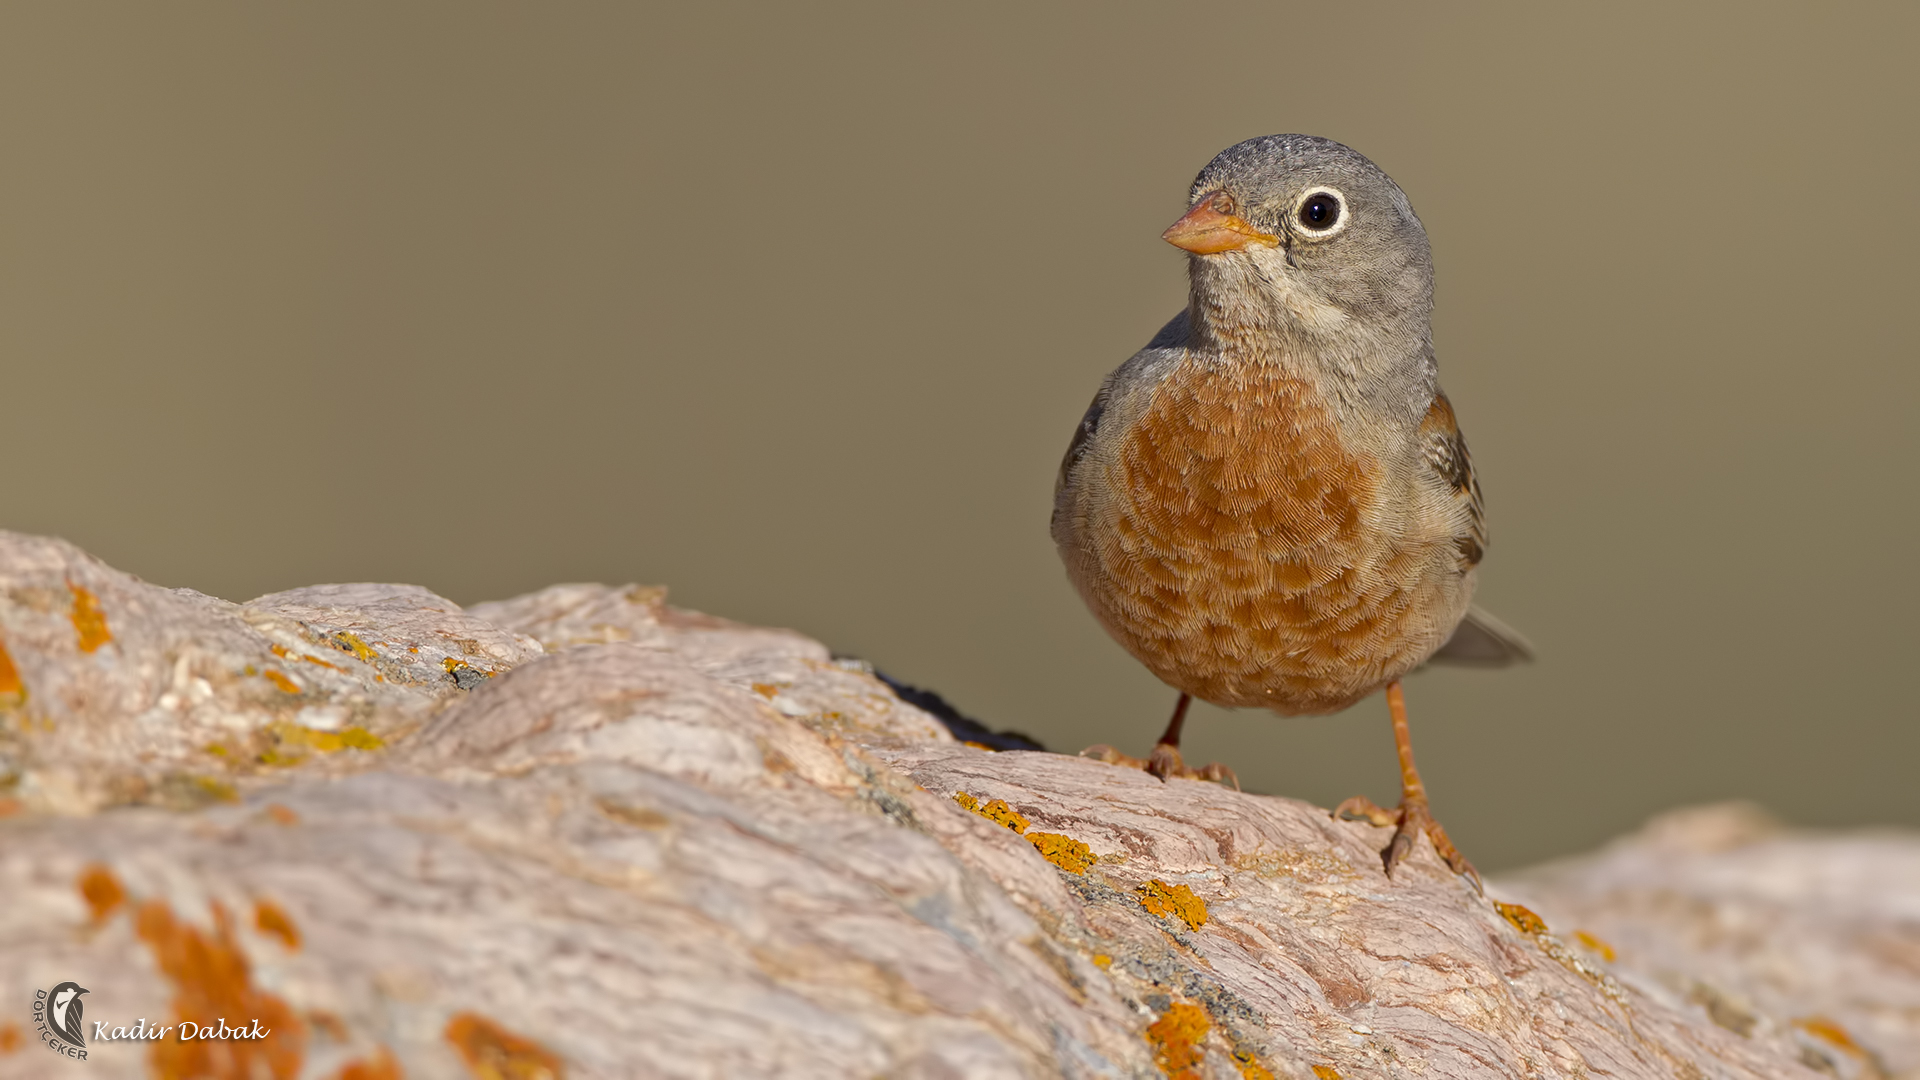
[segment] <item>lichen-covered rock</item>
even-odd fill
[[[1038,752],[993,753],[961,743],[862,668],[793,633],[752,628],[666,607],[659,590],[572,585],[468,609],[406,586],[318,586],[238,605],[138,583],[60,542],[0,533],[0,753],[0,1076],[329,1077],[1113,1076],[1118,1077],[1858,1077],[1913,1071],[1920,846],[1911,838],[1767,837],[1706,852],[1678,825],[1476,895],[1423,848],[1391,882],[1378,869],[1384,832],[1303,804]],[[31,1003],[65,981],[84,987],[85,1066],[43,1044]],[[262,1038],[180,1040],[181,1025],[254,1024]],[[1755,944],[1733,930],[1801,937]]]

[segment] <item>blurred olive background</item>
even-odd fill
[[[1368,153],[1407,189],[1434,239],[1441,369],[1479,462],[1494,533],[1480,600],[1535,639],[1542,660],[1520,672],[1422,674],[1408,690],[1421,760],[1443,821],[1482,867],[1498,868],[1593,844],[1668,806],[1744,795],[1800,823],[1920,823],[1920,723],[1906,677],[1916,647],[1916,148],[1913,6],[1559,6],[482,4],[9,4],[0,8],[1,527],[64,536],[146,579],[237,599],[323,580],[409,580],[469,603],[568,580],[667,582],[678,603],[749,621],[793,626],[1059,749],[1107,740],[1144,753],[1175,697],[1106,639],[1066,584],[1046,532],[1055,464],[1096,384],[1184,303],[1184,256],[1157,239],[1210,155],[1241,138],[1287,130],[1325,134]],[[1333,719],[1199,710],[1188,755],[1231,763],[1252,789],[1318,800],[1397,796],[1390,733],[1378,699]]]

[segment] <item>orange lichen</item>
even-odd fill
[[[333,635],[333,639],[338,647],[345,651],[351,652],[357,659],[364,663],[371,663],[375,656],[375,651],[356,635],[350,632],[342,631]]]
[[[473,1012],[463,1012],[452,1017],[443,1034],[447,1041],[458,1051],[476,1080],[564,1080],[564,1066],[559,1058],[540,1044],[507,1030],[485,1017]]]
[[[1092,962],[1098,967],[1103,970],[1109,969],[1113,963],[1113,959],[1110,955],[1102,953],[1096,953],[1091,958]]]
[[[22,800],[9,796],[0,798],[0,818],[6,818],[24,812],[26,805]]]
[[[11,1021],[0,1025],[0,1055],[11,1054],[20,1049],[24,1044],[24,1035],[20,1025]]]
[[[343,1020],[336,1014],[323,1009],[311,1009],[306,1014],[307,1021],[320,1033],[336,1042],[346,1042],[350,1035]]]
[[[344,1066],[336,1076],[336,1080],[404,1080],[404,1069],[383,1045],[377,1049],[371,1059],[357,1059]]]
[[[286,658],[291,654],[285,647],[278,644],[272,644],[269,651],[275,656],[282,659]]]
[[[1548,930],[1548,926],[1541,917],[1523,905],[1494,901],[1494,905],[1503,918],[1522,933],[1530,935],[1543,933]]]
[[[264,809],[267,816],[275,823],[284,826],[291,826],[299,823],[300,818],[297,812],[283,804],[277,803],[270,803]]]
[[[96,925],[102,924],[118,910],[127,901],[127,892],[105,864],[92,863],[83,870],[77,883],[80,894],[89,906],[92,923]]]
[[[1190,929],[1197,930],[1208,920],[1206,904],[1185,885],[1174,886],[1154,878],[1137,889],[1142,906],[1151,914],[1158,916],[1174,916],[1186,923]]]
[[[289,951],[298,951],[302,943],[301,933],[284,910],[269,900],[262,899],[255,902],[255,926],[258,931],[278,938]]]
[[[1868,1051],[1855,1042],[1850,1035],[1841,1025],[1827,1017],[1816,1015],[1793,1020],[1792,1025],[1832,1045],[1846,1054],[1857,1059],[1867,1059]]]
[[[139,906],[134,920],[138,934],[151,950],[159,969],[174,985],[173,1009],[175,1022],[254,1027],[265,1033],[261,1039],[181,1039],[177,1028],[151,1047],[149,1060],[153,1076],[168,1080],[248,1080],[265,1075],[277,1080],[290,1080],[300,1073],[307,1034],[305,1025],[285,1000],[252,985],[248,960],[234,938],[227,910],[217,902],[212,905],[213,927],[210,935],[176,918],[164,901],[149,900]]]
[[[71,620],[76,632],[78,648],[83,652],[91,653],[112,640],[106,616],[95,595],[83,586],[69,582],[69,588],[72,594]]]
[[[1060,834],[1037,832],[1025,833],[1027,838],[1047,861],[1073,873],[1082,874],[1096,861],[1096,857],[1085,843]]]
[[[996,799],[982,805],[977,798],[964,792],[955,792],[954,801],[965,808],[1016,832],[1024,834],[1029,824],[1029,819],[1015,811],[1004,800]]]
[[[1342,1080],[1341,1074],[1333,1067],[1329,1065],[1314,1065],[1311,1071],[1318,1080]]]
[[[274,670],[268,669],[263,672],[263,677],[284,692],[290,694],[301,694],[301,688],[296,682],[286,675]]]
[[[777,695],[778,691],[778,687],[773,684],[759,682],[751,683],[751,689],[756,693],[766,698],[771,699]]]
[[[1200,1045],[1210,1028],[1210,1023],[1203,1009],[1188,1003],[1175,1003],[1146,1030],[1145,1038],[1153,1048],[1155,1063],[1170,1080],[1200,1080],[1201,1074],[1198,1067],[1205,1053]]]
[[[997,749],[986,744],[975,741],[968,740],[963,742],[964,746],[988,752],[997,752]]]
[[[302,654],[300,658],[303,662],[323,667],[339,672],[346,673],[346,669],[321,658],[306,654]]]
[[[1235,1050],[1232,1057],[1244,1080],[1277,1080],[1272,1072],[1260,1064],[1251,1052],[1243,1050]]]
[[[1603,940],[1583,930],[1575,930],[1574,936],[1584,947],[1598,955],[1604,960],[1611,963],[1617,959],[1616,950],[1609,944]]]
[[[25,702],[27,694],[16,667],[3,642],[0,642],[0,708],[15,707]]]

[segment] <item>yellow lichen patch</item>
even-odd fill
[[[1110,955],[1102,953],[1096,953],[1091,958],[1093,963],[1102,970],[1106,970],[1110,968],[1113,962],[1113,958]]]
[[[328,754],[337,753],[348,749],[368,751],[381,749],[385,744],[383,739],[360,726],[348,726],[336,731],[323,731],[288,722],[278,722],[271,727],[270,732],[281,746],[291,748],[305,748]],[[259,759],[267,764],[286,763],[299,760],[305,755],[283,751],[270,750]],[[276,755],[285,760],[279,762],[267,761],[268,755]]]
[[[285,693],[292,694],[301,694],[301,687],[292,679],[283,673],[269,669],[263,672],[263,677]]]
[[[1030,821],[1009,806],[1004,800],[996,799],[982,805],[977,798],[964,792],[955,792],[954,799],[958,804],[979,815],[1024,835]]]
[[[306,1026],[285,999],[252,986],[249,961],[234,938],[229,914],[221,904],[212,904],[213,926],[210,935],[176,918],[164,901],[150,900],[140,905],[135,917],[136,931],[152,952],[158,967],[174,986],[174,1029],[148,1051],[151,1075],[166,1080],[247,1080],[258,1077],[291,1080],[300,1073],[307,1035]],[[180,1039],[179,1023],[220,1024],[251,1026],[256,1019],[265,1037],[258,1039]]]
[[[1507,922],[1522,933],[1530,935],[1547,932],[1548,926],[1541,917],[1523,905],[1494,901],[1494,906]]]
[[[14,1053],[22,1047],[25,1041],[21,1026],[15,1022],[9,1021],[0,1025],[0,1055],[4,1055]]]
[[[298,929],[284,910],[270,900],[260,899],[255,902],[255,927],[259,932],[278,938],[289,951],[299,951],[302,939]]]
[[[214,777],[202,776],[194,776],[189,778],[193,787],[215,801],[232,802],[239,800],[237,790],[229,783]]]
[[[614,820],[641,828],[656,829],[665,827],[671,823],[671,818],[661,812],[645,807],[633,805],[602,797],[595,799],[595,806],[606,816]]]
[[[1312,1071],[1317,1080],[1342,1080],[1342,1075],[1331,1065],[1316,1065],[1312,1067]]]
[[[777,694],[779,689],[776,685],[768,683],[756,682],[751,684],[751,689],[757,694],[765,698],[770,699],[774,698]]]
[[[95,595],[83,586],[69,582],[69,588],[72,594],[71,620],[76,632],[78,648],[83,652],[91,653],[112,640],[106,616]]]
[[[376,655],[373,649],[356,635],[350,632],[342,631],[333,635],[333,639],[339,648],[352,653],[357,659],[364,663],[371,663]]]
[[[1272,1072],[1260,1064],[1251,1052],[1243,1050],[1236,1050],[1233,1054],[1233,1060],[1239,1069],[1244,1080],[1277,1080]]]
[[[1838,1023],[1826,1017],[1817,1015],[1793,1020],[1792,1025],[1832,1045],[1846,1054],[1857,1059],[1866,1059],[1869,1053],[1853,1040],[1849,1033]]]
[[[1264,878],[1287,877],[1315,884],[1324,884],[1352,879],[1360,873],[1351,864],[1331,849],[1313,847],[1289,847],[1278,849],[1269,849],[1238,855],[1231,864],[1236,871],[1251,873]]]
[[[1153,1048],[1155,1063],[1170,1080],[1200,1080],[1199,1066],[1205,1053],[1200,1045],[1211,1026],[1206,1014],[1200,1007],[1187,1003],[1175,1003],[1146,1030],[1145,1038]]]
[[[405,1072],[385,1046],[378,1047],[371,1059],[357,1059],[348,1063],[336,1075],[335,1080],[404,1080]]]
[[[1206,904],[1185,885],[1173,886],[1154,878],[1137,889],[1141,904],[1149,913],[1158,916],[1174,916],[1186,923],[1190,929],[1197,930],[1208,920]]]
[[[82,898],[87,902],[93,924],[100,925],[113,915],[127,900],[127,895],[122,885],[104,864],[94,863],[85,868],[78,879],[77,886]]]
[[[1598,955],[1604,960],[1611,963],[1617,959],[1616,950],[1609,944],[1603,940],[1583,930],[1575,930],[1574,936],[1584,947]]]
[[[202,748],[204,752],[212,756],[223,758],[230,756],[231,750],[225,745],[221,743],[211,743]]]
[[[290,654],[288,650],[283,646],[276,643],[271,645],[269,651],[275,656],[282,659],[286,659]]]
[[[264,809],[267,816],[275,823],[284,826],[291,826],[297,824],[300,820],[298,813],[289,807],[279,803],[270,803]]]
[[[25,702],[27,694],[16,667],[3,642],[0,642],[0,709],[17,707]]]
[[[1085,843],[1060,834],[1037,832],[1029,832],[1026,837],[1046,860],[1061,868],[1076,874],[1083,874],[1096,861],[1096,857]]]
[[[464,1012],[453,1016],[444,1031],[444,1036],[460,1055],[476,1080],[562,1080],[565,1068],[559,1058],[540,1044],[509,1031],[478,1013]]]
[[[345,673],[346,669],[321,658],[306,654],[302,654],[300,658],[303,662],[323,667],[340,672]]]

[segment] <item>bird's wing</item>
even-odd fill
[[[1437,392],[1422,425],[1424,461],[1447,484],[1464,512],[1455,540],[1461,573],[1469,571],[1483,558],[1487,539],[1481,495],[1469,452],[1450,403],[1443,392]],[[1469,666],[1499,667],[1532,660],[1534,650],[1522,635],[1481,609],[1470,607],[1448,641],[1430,657],[1430,662]]]
[[[1470,569],[1482,559],[1487,541],[1481,495],[1469,452],[1449,400],[1443,392],[1437,391],[1421,426],[1423,458],[1430,469],[1451,488],[1456,501],[1465,510],[1463,524],[1455,538],[1462,573]]]
[[[1177,356],[1188,335],[1188,313],[1183,309],[1164,325],[1146,346],[1107,376],[1077,428],[1059,468],[1056,480],[1056,499],[1068,482],[1072,469],[1087,452],[1105,412],[1116,397],[1125,398],[1137,384],[1152,382],[1167,360]]]

